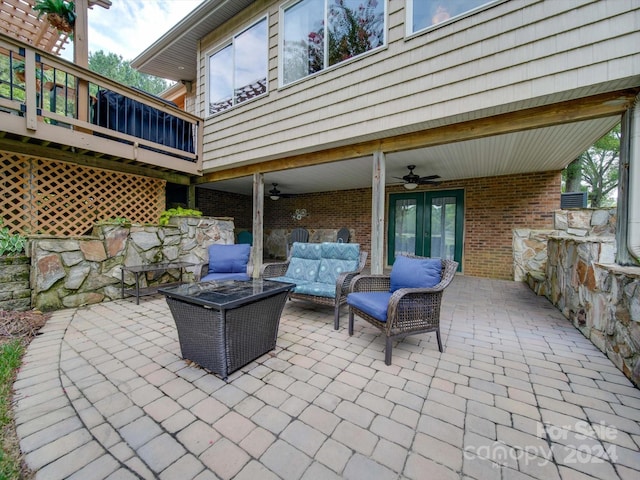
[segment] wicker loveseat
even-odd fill
[[[297,285],[290,293],[288,298],[308,301],[323,305],[334,306],[334,329],[339,329],[339,311],[341,306],[345,304],[351,280],[363,270],[366,262],[367,252],[361,251],[359,244],[326,242],[320,243],[310,243],[294,242],[288,261],[266,264],[261,268],[261,278],[268,278],[273,280],[293,283]]]
[[[454,278],[458,263],[452,260],[442,260],[409,255],[397,256],[390,275],[358,275],[352,281],[347,301],[349,308],[349,336],[354,334],[354,314],[384,332],[386,337],[385,354],[385,363],[390,366],[392,354],[392,341],[406,336],[435,331],[439,350],[443,353],[443,348],[440,333],[440,310],[443,291]]]

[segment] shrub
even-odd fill
[[[159,221],[159,225],[166,225],[169,223],[169,219],[174,216],[187,216],[198,217],[202,216],[202,212],[197,210],[191,209],[186,209],[181,207],[177,207],[164,211],[161,215]]]
[[[7,255],[18,255],[22,253],[26,244],[26,237],[18,234],[11,234],[8,227],[2,227],[0,230],[0,256]],[[0,226],[3,226],[3,220],[0,218]]]

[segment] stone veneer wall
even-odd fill
[[[548,258],[544,291],[547,298],[588,338],[611,359],[614,363],[636,386],[640,387],[640,267],[622,267],[612,263],[615,250],[615,240],[605,237],[587,237],[583,238],[551,237],[548,242]]]
[[[544,280],[547,261],[547,241],[552,236],[562,236],[582,238],[593,237],[614,237],[616,226],[616,209],[571,209],[569,210],[559,210],[554,213],[554,229],[526,229],[522,228],[513,230],[513,268],[515,281],[526,281],[531,277],[536,281]],[[608,252],[614,256],[616,252]]]
[[[30,262],[28,257],[24,256],[0,256],[0,310],[9,310],[22,311],[29,310],[31,305],[29,280],[30,274]]]
[[[30,237],[27,250],[31,260],[31,302],[33,307],[43,311],[81,306],[121,298],[121,265],[127,266],[176,261],[192,262],[198,266],[189,268],[186,280],[192,280],[199,274],[200,265],[207,262],[207,247],[213,243],[234,244],[234,219],[226,218],[192,217],[172,217],[168,226],[143,225],[122,226],[115,224],[99,224],[94,227],[93,236],[67,238],[51,237]],[[173,281],[179,272],[154,272],[146,275],[143,286]],[[134,281],[133,274],[125,274],[125,286],[130,287]]]

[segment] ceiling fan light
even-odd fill
[[[404,183],[404,188],[408,190],[414,190],[416,187],[417,189],[418,184],[416,183],[410,182]]]
[[[272,183],[273,187],[269,192],[270,196],[270,199],[274,201],[278,200],[280,197],[280,192],[277,188],[278,183]]]

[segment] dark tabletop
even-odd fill
[[[169,297],[200,305],[224,309],[230,309],[256,300],[274,295],[294,288],[295,284],[279,282],[263,279],[254,279],[247,281],[241,281],[235,280],[204,282],[185,284],[173,288],[159,289],[158,291]]]

